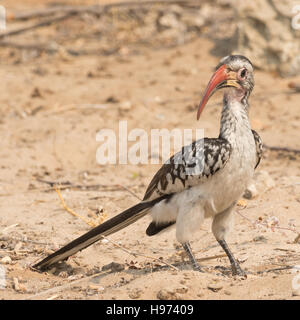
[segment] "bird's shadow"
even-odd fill
[[[156,272],[163,271],[176,271],[180,272],[187,271],[193,271],[193,269],[189,262],[182,261],[173,263],[172,265],[174,269],[167,265],[149,266],[134,268],[129,267],[125,269],[125,265],[118,264],[112,263],[104,267],[100,268],[96,267],[92,269],[87,271],[81,267],[74,267],[70,265],[67,261],[63,261],[58,263],[51,269],[46,271],[56,276],[63,277],[67,278],[67,277],[79,274],[84,274],[88,277],[95,275],[93,278],[93,282],[99,282],[99,280],[109,275],[123,272],[129,275],[136,276],[142,276]],[[202,266],[200,274],[206,273],[211,274],[214,270],[218,272],[214,275],[221,276],[231,277],[232,273],[231,269],[223,266],[219,266],[211,267]],[[39,270],[34,269],[35,272]]]

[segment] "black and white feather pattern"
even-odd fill
[[[227,161],[229,160],[232,149],[230,143],[224,139],[209,138],[205,138],[196,141],[175,154],[163,165],[153,178],[147,189],[143,200],[152,200],[166,194],[177,193],[194,186],[203,183],[226,165]]]
[[[253,135],[254,137],[256,148],[256,160],[257,158],[255,169],[256,169],[260,162],[262,157],[263,149],[263,144],[261,139],[257,132],[254,130],[252,130]]]

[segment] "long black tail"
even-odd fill
[[[116,216],[94,228],[88,232],[76,239],[66,245],[60,249],[33,266],[33,267],[42,271],[47,269],[54,264],[58,262],[66,259],[70,256],[87,247],[99,240],[104,236],[106,236],[116,232],[135,222],[136,221],[147,214],[149,209],[157,203],[171,196],[169,195],[165,195],[161,197],[151,201],[146,202],[142,202],[124,211]]]

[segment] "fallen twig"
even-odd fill
[[[198,7],[202,5],[199,1],[193,0],[148,0],[146,1],[134,1],[114,3],[102,5],[82,6],[61,6],[54,8],[49,8],[37,10],[33,12],[23,13],[17,13],[8,15],[10,20],[27,20],[32,18],[52,16],[60,12],[60,15],[50,18],[29,26],[25,26],[17,29],[5,32],[0,34],[0,39],[2,39],[9,36],[13,36],[42,27],[48,26],[54,23],[60,22],[69,18],[73,16],[78,16],[79,14],[88,13],[99,15],[110,10],[111,9],[117,7],[133,7],[131,6],[140,7],[149,6],[159,4],[166,5],[175,4],[183,6],[196,6]]]
[[[9,241],[11,240],[18,241],[26,243],[36,244],[39,245],[43,245],[47,246],[50,244],[48,243],[40,242],[32,240],[30,240],[19,237],[2,236],[1,238],[0,236],[0,241]]]
[[[132,195],[139,200],[142,201],[142,199],[129,189],[128,188],[124,186],[119,184],[118,186],[123,189],[130,193]]]
[[[89,220],[82,216],[78,214],[73,210],[68,207],[65,202],[60,192],[58,187],[54,185],[55,186],[53,186],[58,195],[65,210],[72,215],[82,220],[90,226],[92,227],[96,227],[97,225],[101,223],[100,221],[98,224],[94,222],[91,220]]]
[[[224,257],[228,257],[227,256],[226,254],[217,254],[219,255],[215,255],[202,258],[197,259],[196,258],[197,262],[201,262],[205,261],[212,260]]]
[[[45,52],[51,54],[53,54],[59,52],[62,48],[63,47],[59,46],[56,48],[52,48],[47,45],[43,44],[26,44],[18,43],[7,41],[0,41],[0,47],[6,47],[18,49],[23,50],[35,50],[39,52]],[[106,49],[89,49],[91,50],[85,49],[78,50],[72,49],[63,49],[65,52],[71,56],[97,55],[101,55],[108,56],[119,52],[120,48],[121,47],[114,47],[116,48]],[[76,109],[76,107],[73,107],[69,110],[73,109]],[[67,110],[62,110],[65,111]]]
[[[19,20],[25,20],[50,16],[59,13],[65,13],[74,15],[77,14],[89,13],[98,15],[113,8],[121,7],[125,8],[130,7],[140,7],[156,5],[158,4],[163,5],[178,4],[176,5],[191,7],[189,6],[198,7],[204,4],[196,0],[147,0],[145,1],[137,1],[119,2],[101,5],[74,6],[57,6],[50,8],[39,9],[33,11],[12,13],[8,14],[8,20],[16,21]]]
[[[46,189],[45,191],[55,190],[51,189],[55,186],[59,186],[59,190],[74,188],[72,189],[91,190],[97,190],[100,188],[105,188],[105,191],[117,191],[124,190],[128,192],[135,197],[141,201],[142,199],[134,193],[127,187],[120,184],[108,185],[99,184],[89,185],[84,185],[74,184],[68,181],[59,182],[55,181],[50,181],[37,178],[36,180],[42,183],[49,184],[52,188],[50,189]]]
[[[0,39],[2,39],[9,36],[13,36],[16,35],[29,31],[42,27],[48,26],[54,23],[62,21],[72,16],[74,14],[68,13],[67,14],[56,17],[49,19],[43,21],[32,25],[19,28],[15,30],[8,31],[0,34]]]
[[[10,231],[12,229],[16,227],[17,225],[18,227],[18,223],[16,224],[14,224],[4,228],[5,229],[0,230],[0,235],[3,234],[3,235]]]
[[[49,294],[57,293],[58,292],[68,288],[74,286],[74,285],[86,280],[89,280],[95,277],[102,276],[112,273],[112,271],[102,271],[100,272],[99,272],[90,276],[75,280],[67,284],[56,287],[50,289],[44,290],[46,291],[39,292],[33,295],[28,297],[26,300],[30,300],[33,299]]]
[[[260,271],[258,271],[257,274],[261,274],[266,272],[267,273],[277,271],[279,271],[292,269],[296,266],[285,266],[277,268],[276,268]]]
[[[52,188],[55,186],[59,186],[60,190],[72,188],[84,190],[97,190],[100,188],[106,188],[106,191],[118,191],[122,189],[125,189],[126,191],[126,187],[124,187],[118,184],[114,185],[105,185],[101,184],[87,185],[71,184],[73,183],[67,181],[65,182],[61,182],[49,181],[37,178],[36,180],[43,183],[50,185]],[[46,191],[51,190],[55,190],[53,189],[47,189]]]
[[[99,14],[103,11],[103,7],[98,5],[94,5],[90,6],[58,6],[47,8],[39,9],[31,11],[21,12],[9,13],[8,16],[8,20],[11,21],[22,21],[31,19],[36,18],[41,18],[46,17],[60,13],[70,14],[75,15],[73,14],[88,13]]]
[[[35,179],[40,182],[45,183],[51,186],[52,187],[56,186],[54,185],[58,185],[60,186],[65,185],[69,186],[72,185],[71,182],[67,181],[57,182],[53,181],[45,180],[39,178]]]
[[[133,252],[127,249],[123,246],[122,246],[115,242],[111,240],[106,238],[107,237],[103,237],[103,239],[105,239],[109,242],[110,242],[115,246],[119,248],[125,252],[135,257],[138,256],[139,256],[156,261],[157,261],[175,270],[176,271],[178,271],[178,268],[177,268],[173,265],[166,262],[162,260],[161,259],[146,255],[135,252]]]

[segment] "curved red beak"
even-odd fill
[[[236,77],[236,73],[232,71],[227,72],[227,66],[225,65],[221,65],[213,75],[210,80],[207,86],[202,99],[199,105],[197,115],[197,120],[199,120],[201,114],[210,97],[214,94],[213,93],[219,89],[226,87],[231,86],[238,88],[240,87],[240,86],[237,81]]]

